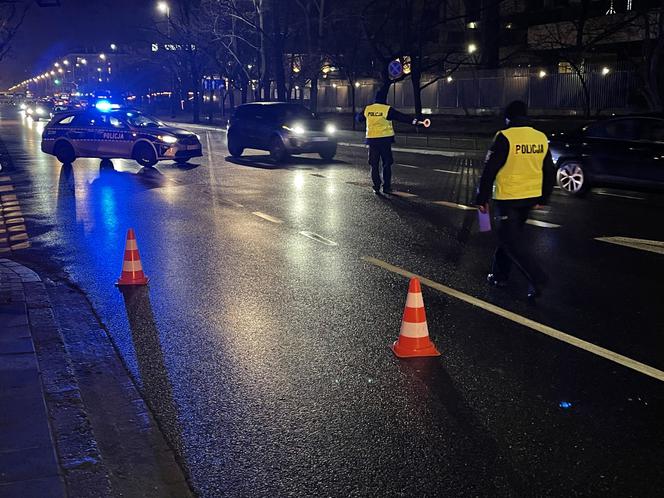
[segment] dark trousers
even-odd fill
[[[527,202],[529,200],[520,200],[518,201],[494,201],[493,206],[494,217],[493,215],[494,228],[498,237],[498,247],[494,255],[492,272],[498,280],[507,280],[513,264],[524,275],[531,285],[536,286],[544,285],[547,279],[546,275],[529,251],[523,236],[524,228],[530,211],[537,201]]]
[[[384,190],[391,190],[391,165],[393,164],[392,149],[391,151],[392,140],[386,140],[376,139],[369,142],[369,151],[368,162],[371,167],[371,175],[373,183],[373,188],[376,190],[380,189],[381,184],[380,165],[382,159],[382,184]]]

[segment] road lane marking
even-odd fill
[[[474,210],[477,208],[470,206],[466,205],[447,201],[433,201],[433,204],[457,209],[466,210]]]
[[[226,203],[235,207],[241,208],[245,206],[244,205],[226,198],[219,198],[220,201]]]
[[[9,192],[14,191],[14,189],[13,185],[0,185],[0,192]]]
[[[254,214],[254,215],[271,222],[274,223],[278,224],[283,223],[283,221],[279,219],[258,211],[254,212],[251,213]]]
[[[445,170],[441,169],[434,169],[433,171],[439,172],[441,173],[454,174],[458,175],[462,173],[458,171]]]
[[[533,219],[527,219],[526,223],[534,226],[546,228],[558,228],[562,225],[547,222]]]
[[[600,195],[616,197],[629,199],[638,200],[644,200],[644,197],[628,195],[626,194],[620,194],[603,191],[596,191],[593,193]]]
[[[419,166],[411,165],[406,164],[396,163],[397,166],[405,167],[406,168],[417,169],[421,168]]]
[[[11,177],[9,176],[0,176],[0,182],[3,183],[9,182],[11,181]]]
[[[449,157],[453,157],[466,156],[465,152],[454,152],[442,150],[411,149],[407,148],[397,147],[392,147],[392,152],[402,152],[414,154],[429,155],[433,155]],[[342,142],[338,142],[338,146],[367,148],[368,146],[364,144],[356,143]]]
[[[472,305],[480,308],[535,331],[571,345],[658,380],[664,382],[664,371],[655,368],[615,352],[563,332],[474,297],[449,287],[372,257],[364,256],[362,260],[395,274],[408,278],[417,277],[422,284]]]
[[[660,241],[617,236],[613,237],[608,236],[606,237],[597,237],[595,240],[614,244],[660,254],[664,254],[664,242]]]
[[[299,234],[325,245],[330,246],[337,246],[337,243],[322,236],[313,232],[307,231],[300,231]]]
[[[397,191],[393,191],[389,194],[392,195],[404,198],[408,198],[417,197],[417,195],[412,193]]]

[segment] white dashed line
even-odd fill
[[[414,169],[418,169],[420,168],[419,166],[411,165],[406,164],[396,163],[397,166]]]
[[[624,194],[620,194],[603,191],[595,191],[594,193],[599,195],[615,197],[630,199],[637,200],[644,200],[644,198],[639,196],[635,196]]]
[[[413,149],[406,148],[400,147],[392,147],[392,152],[401,152],[415,154],[428,155],[432,155],[450,157],[455,157],[464,156],[467,154],[464,152],[454,152],[441,150]],[[343,142],[338,142],[338,146],[367,148],[368,146],[366,144]]]
[[[433,201],[433,204],[463,210],[474,210],[477,208],[470,206],[461,204],[447,201]]]
[[[527,224],[539,227],[546,228],[559,228],[561,225],[542,221],[533,219],[528,219],[526,222]]]
[[[404,198],[408,198],[417,197],[417,195],[412,193],[397,191],[392,191],[391,194],[392,195]]]
[[[664,254],[664,242],[660,241],[625,237],[615,236],[613,237],[597,237],[595,240],[614,244],[660,254]]]
[[[442,173],[458,175],[462,173],[458,171],[445,170],[441,169],[434,169],[434,171]]]
[[[254,215],[271,222],[274,223],[278,224],[283,223],[283,221],[279,219],[258,211],[254,212],[251,213],[254,214]]]
[[[307,231],[301,231],[298,233],[315,241],[328,246],[337,246],[337,243],[322,236],[313,232]]]
[[[655,368],[594,344],[522,316],[449,287],[372,257],[362,257],[364,261],[393,273],[408,278],[417,277],[422,284],[469,304],[480,308],[525,327],[601,357],[645,375],[664,382],[664,372]]]

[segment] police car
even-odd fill
[[[41,150],[45,153],[56,156],[61,163],[70,163],[80,157],[85,157],[105,159],[124,158],[133,159],[143,166],[152,166],[163,160],[172,160],[180,164],[186,163],[189,159],[202,156],[202,147],[198,136],[192,132],[168,126],[156,119],[136,110],[119,109],[109,105],[103,106],[98,105],[94,108],[85,110],[75,110],[56,114],[45,127],[42,135]]]

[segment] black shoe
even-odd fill
[[[507,281],[502,279],[499,279],[495,274],[491,273],[489,274],[488,274],[486,279],[488,283],[496,287],[497,287],[501,288],[506,286],[507,285]]]
[[[384,187],[383,188],[383,193],[388,194],[392,194],[392,192],[393,192],[391,188],[387,187],[388,188]]]
[[[538,287],[532,284],[529,284],[527,294],[527,299],[531,302],[533,302],[542,295],[542,293],[541,288]]]

